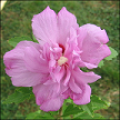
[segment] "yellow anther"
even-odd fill
[[[59,58],[58,63],[60,66],[66,63],[68,60],[67,58],[62,56],[61,58],[60,56],[60,60]]]

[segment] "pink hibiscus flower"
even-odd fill
[[[90,102],[91,89],[88,83],[92,83],[101,78],[101,77],[93,72],[84,72],[79,68],[86,67],[89,69],[96,68],[101,60],[110,55],[111,53],[107,45],[106,44],[109,40],[106,32],[99,27],[95,25],[91,24],[87,24],[80,27],[77,23],[76,17],[71,13],[67,11],[65,7],[62,8],[58,14],[57,14],[52,10],[48,7],[43,11],[32,18],[32,26],[33,32],[35,36],[39,43],[35,43],[31,41],[23,41],[19,42],[15,48],[4,55],[4,63],[6,67],[6,72],[11,78],[12,84],[18,87],[22,86],[23,87],[33,87],[33,92],[35,95],[37,104],[40,105],[40,109],[46,111],[54,111],[59,110],[63,103],[64,99],[70,98],[73,99],[74,103],[79,105],[82,104],[86,104]]]

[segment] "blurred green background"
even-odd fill
[[[55,10],[57,14],[63,6],[64,6],[77,17],[77,20],[80,26],[87,23],[92,23],[97,25],[106,30],[108,34],[110,40],[108,44],[108,45],[112,47],[117,51],[119,51],[119,1],[8,1],[5,6],[1,12],[1,119],[24,119],[27,113],[33,112],[39,109],[39,108],[40,107],[35,104],[35,100],[26,100],[22,103],[18,104],[13,103],[9,104],[3,104],[3,102],[8,96],[14,92],[15,88],[11,83],[11,82],[10,78],[6,75],[4,69],[5,67],[3,63],[3,55],[8,51],[12,49],[12,47],[8,44],[7,40],[11,39],[9,38],[24,36],[28,36],[32,37],[31,22],[31,20],[34,14],[37,14],[43,10],[49,5],[51,9]],[[90,85],[92,88],[92,94],[99,96],[104,100],[111,102],[111,106],[106,110],[101,110],[97,111],[107,118],[110,119],[118,119],[119,117],[119,63],[119,57],[115,58],[111,61],[105,61],[105,65],[100,69],[101,68],[94,69],[95,73],[96,73],[102,76],[102,78],[96,82]]]

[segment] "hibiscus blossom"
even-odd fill
[[[91,24],[87,24],[80,27],[77,23],[76,17],[71,13],[67,11],[65,7],[62,8],[58,14],[57,14],[52,10],[48,7],[43,11],[32,18],[32,27],[33,33],[39,43],[35,43],[31,41],[27,41],[27,40],[19,42],[15,48],[4,55],[4,63],[6,67],[6,73],[11,77],[12,85],[19,87],[33,87],[33,92],[35,95],[37,104],[40,105],[40,109],[46,111],[54,111],[59,110],[63,103],[64,99],[71,98],[75,104],[86,104],[90,102],[91,89],[88,83],[92,83],[101,78],[101,77],[93,72],[85,72],[81,71],[81,67],[86,67],[89,69],[96,68],[101,60],[110,55],[111,53],[106,43],[110,40],[109,39],[105,30],[101,30],[101,28],[95,25]]]

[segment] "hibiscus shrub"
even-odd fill
[[[101,78],[102,77],[91,71],[85,72],[81,70],[84,68],[91,69],[99,67],[99,68],[104,64],[103,59],[110,60],[117,56],[117,52],[112,48],[107,46],[107,43],[109,40],[108,36],[105,30],[101,30],[101,28],[93,24],[88,23],[79,27],[76,17],[71,13],[64,7],[60,11],[57,15],[53,10],[48,7],[39,14],[33,16],[32,20],[33,40],[28,37],[23,37],[13,38],[9,40],[9,44],[15,48],[10,51],[6,52],[3,57],[4,63],[6,67],[5,70],[7,75],[11,77],[12,84],[17,87],[22,87],[19,88],[11,95],[8,98],[4,103],[9,103],[14,102],[18,103],[22,102],[26,99],[32,99],[35,95],[36,104],[40,106],[40,110],[37,111],[28,115],[27,115],[26,119],[31,119],[48,118],[50,119],[55,118],[84,119],[94,119],[102,118],[104,117],[94,111],[101,109],[106,109],[110,106],[110,102],[103,101],[97,96],[91,95],[91,89],[89,84]]]

